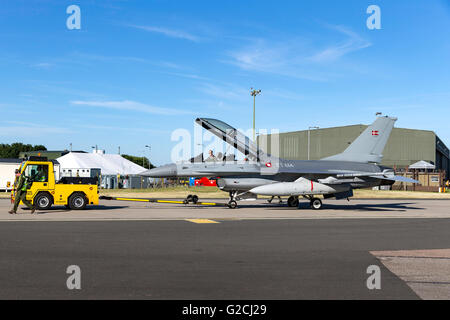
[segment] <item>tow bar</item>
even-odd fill
[[[191,203],[195,205],[219,206],[229,207],[230,206],[226,203],[204,202],[199,202],[198,200],[198,196],[196,195],[188,195],[185,199],[181,200],[170,200],[151,198],[136,198],[118,197],[104,196],[100,196],[99,199],[104,200],[128,201],[144,202],[159,203],[183,204],[187,204]]]

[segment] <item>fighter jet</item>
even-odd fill
[[[166,165],[146,171],[142,175],[152,177],[202,177],[217,178],[217,184],[220,189],[229,193],[228,206],[233,209],[237,207],[237,201],[247,199],[255,198],[259,195],[274,196],[289,196],[288,205],[292,207],[299,207],[299,196],[309,200],[311,209],[322,209],[322,201],[317,195],[322,195],[324,199],[332,198],[341,199],[348,199],[353,196],[354,189],[391,185],[397,181],[408,183],[418,183],[418,181],[406,177],[396,176],[393,169],[379,165],[382,159],[382,154],[395,122],[396,118],[385,116],[379,116],[342,153],[318,160],[288,160],[264,152],[251,140],[240,131],[220,120],[208,118],[197,118],[195,122],[244,154],[247,161],[236,161],[234,155],[221,157],[215,161],[204,161],[203,154],[186,161]]]

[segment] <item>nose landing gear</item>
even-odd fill
[[[230,209],[234,209],[237,208],[237,201],[235,200],[237,197],[238,192],[236,191],[230,191],[229,194],[230,198],[227,204]]]
[[[235,209],[237,206],[237,202],[234,200],[230,200],[228,203],[228,207],[231,209]]]

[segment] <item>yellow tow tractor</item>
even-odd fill
[[[56,160],[50,161],[45,157],[38,157],[32,156],[25,160],[21,164],[18,170],[32,181],[32,185],[27,191],[26,199],[32,202],[36,209],[41,210],[49,209],[53,205],[62,205],[74,210],[82,210],[88,205],[98,205],[99,201],[97,178],[81,177],[63,177],[59,179],[59,165]],[[14,201],[15,193],[15,189],[11,195],[11,200]]]

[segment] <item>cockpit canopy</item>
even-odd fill
[[[264,154],[257,146],[253,141],[235,128],[220,120],[209,118],[197,118],[195,122],[213,134],[217,136],[234,148],[238,150],[248,157],[251,161],[259,161]]]

